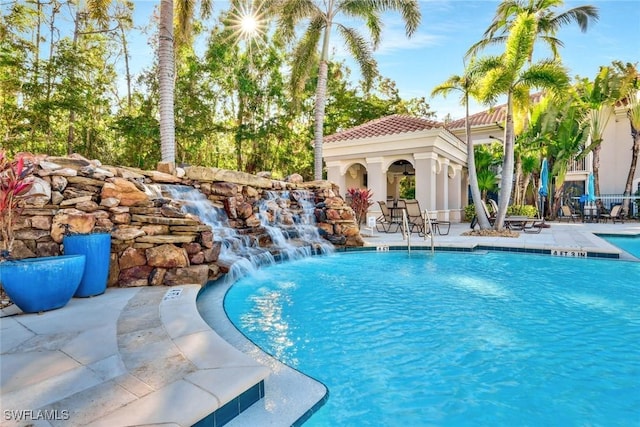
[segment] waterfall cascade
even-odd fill
[[[334,247],[321,237],[315,223],[313,195],[309,190],[265,191],[262,198],[254,204],[255,215],[259,220],[254,226],[237,228],[233,226],[238,221],[230,221],[224,208],[213,203],[203,194],[193,187],[181,185],[163,185],[162,190],[168,197],[180,203],[183,211],[197,216],[213,230],[214,240],[221,243],[219,262],[229,268],[227,279],[233,281],[256,270],[260,266],[272,264],[279,260],[289,260],[332,251]]]

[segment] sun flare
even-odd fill
[[[248,43],[261,40],[265,34],[267,25],[265,15],[262,11],[262,3],[257,4],[251,0],[245,0],[235,5],[229,13],[229,26],[233,31],[233,35],[234,39]]]
[[[258,27],[258,22],[255,16],[251,15],[247,15],[242,17],[240,24],[241,28],[241,33],[247,36],[252,36],[257,31]]]

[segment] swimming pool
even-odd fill
[[[632,236],[610,235],[598,235],[610,243],[620,248],[636,257],[640,259],[640,236]]]
[[[225,297],[225,311],[237,327],[255,343],[280,360],[324,382],[329,390],[329,400],[305,425],[318,426],[351,425],[629,425],[640,420],[640,263],[497,253],[476,254],[401,252],[382,253],[363,252],[310,258],[270,267],[237,282]]]

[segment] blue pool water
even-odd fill
[[[584,425],[640,425],[640,263],[576,259],[498,253],[478,254],[402,252],[360,252],[311,258],[273,266],[238,281],[225,297],[225,309],[232,322],[254,342],[276,358],[325,383],[329,390],[329,401],[304,424],[312,426],[529,425],[561,426]]]
[[[600,236],[610,243],[620,248],[638,258],[640,258],[640,236],[621,236],[605,235],[607,236]]]

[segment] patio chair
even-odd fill
[[[489,209],[484,201],[485,200],[481,200],[481,205],[486,216],[489,222],[490,226],[493,226],[495,222],[497,210],[496,208],[493,213],[490,213]],[[473,229],[475,228],[476,224],[478,224],[478,220],[477,215],[474,215],[474,216],[471,222],[470,228]]]
[[[540,219],[532,218],[527,216],[515,215],[507,215],[504,219],[504,227],[511,230],[523,231],[526,233],[540,233],[542,229],[546,227],[544,218]],[[495,222],[495,217],[499,209],[497,204],[492,198],[489,201],[493,211],[493,222]]]
[[[576,219],[580,219],[580,215],[576,213],[574,213],[568,205],[562,205],[561,208],[561,215],[557,217],[559,221],[565,220],[573,222],[576,222]]]
[[[433,227],[438,233],[440,235],[448,235],[450,230],[450,225],[451,227],[450,221],[446,221],[440,220],[433,216],[433,215],[437,214],[434,212],[429,212],[429,215],[430,221]]]
[[[386,204],[386,202],[382,201],[378,201],[379,206],[381,210],[381,216],[376,219],[376,230],[380,232],[381,231],[388,233],[391,232],[391,227],[395,226],[394,232],[398,231],[400,224],[397,222],[393,221],[391,214]]]
[[[624,223],[624,213],[621,205],[615,205],[611,210],[609,213],[604,213],[600,214],[600,219],[606,222],[610,219],[612,220],[614,224],[618,222]]]
[[[424,224],[425,220],[420,209],[419,202],[416,200],[406,200],[405,203],[405,207],[407,214],[409,225],[411,233],[416,232],[422,235],[424,234]]]
[[[498,205],[496,201],[492,199],[489,199],[489,203],[493,212],[493,216],[496,216],[499,209]]]
[[[411,232],[417,232],[421,235],[425,235],[425,221],[426,219],[417,200],[408,200],[406,203],[406,208]],[[440,235],[448,235],[450,228],[450,221],[442,221],[429,217],[429,221],[427,223],[427,228],[431,223],[431,227]],[[430,234],[431,230],[427,230],[426,234]]]

